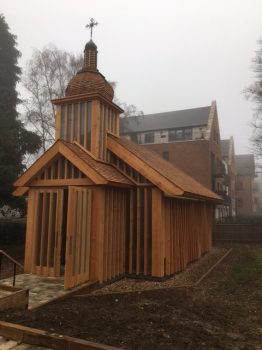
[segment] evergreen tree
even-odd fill
[[[25,129],[23,123],[19,120],[19,116],[16,108],[20,102],[16,88],[16,83],[20,80],[21,70],[17,65],[18,60],[21,55],[17,48],[16,36],[11,34],[8,26],[3,15],[0,15],[0,208],[4,205],[8,205],[12,208],[24,209],[25,203],[25,199],[18,197],[13,197],[12,193],[14,190],[13,183],[24,170],[23,160],[26,153],[33,154],[40,148],[40,139],[36,134]]]

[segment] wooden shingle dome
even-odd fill
[[[66,97],[76,95],[88,93],[98,93],[112,102],[114,95],[114,91],[111,85],[107,81],[97,68],[97,47],[92,39],[85,45],[84,56],[84,67],[72,78],[68,84],[66,91]]]

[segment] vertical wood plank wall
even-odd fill
[[[171,275],[184,269],[189,262],[198,259],[201,254],[210,250],[212,241],[212,215],[213,205],[207,202],[165,197],[160,189],[147,186],[143,187],[137,187],[133,190],[114,187],[91,186],[92,196],[92,207],[91,212],[89,277],[91,281],[97,279],[102,283],[112,279],[124,273],[156,277],[160,278],[166,275]],[[47,215],[45,207],[35,210],[35,204],[38,200],[37,194],[44,191],[30,189],[29,194],[26,244],[25,267],[25,272],[55,275],[59,274],[59,264],[51,263],[49,257],[53,248],[39,237],[39,232],[47,232],[46,239],[51,242],[51,237],[53,221],[52,215]],[[41,269],[39,271],[35,253],[39,247],[41,253],[40,256],[47,257],[47,261],[40,264]],[[61,193],[57,213],[61,214],[63,205],[62,200],[62,190],[50,190],[46,191],[51,194]],[[43,211],[41,217],[51,217],[46,223],[40,217],[39,210]],[[59,221],[56,217],[57,227],[54,232],[58,232]],[[72,204],[69,198],[68,207],[70,211]],[[54,259],[60,254],[57,249]],[[52,212],[52,201],[50,207],[48,212]],[[80,192],[82,187],[78,187]],[[59,243],[54,246],[59,247]]]
[[[165,239],[164,252],[165,259],[162,262],[166,275],[171,275],[184,269],[188,263],[197,259],[205,252],[207,252],[211,249],[212,241],[212,217],[213,205],[207,202],[168,198],[163,198],[162,201],[163,210],[162,223],[162,233]]]

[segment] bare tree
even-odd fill
[[[251,101],[255,104],[254,110],[253,119],[251,123],[253,130],[253,134],[251,140],[253,147],[254,151],[260,159],[262,156],[262,38],[256,41],[260,48],[256,52],[255,57],[252,59],[251,70],[254,74],[255,79],[254,83],[246,87],[243,92],[246,99]]]
[[[55,121],[55,109],[50,101],[51,99],[63,97],[69,80],[75,75],[77,71],[83,67],[83,55],[80,54],[76,56],[63,50],[59,50],[55,45],[49,44],[43,48],[43,50],[34,49],[32,57],[27,63],[22,78],[22,83],[28,94],[28,98],[23,101],[23,105],[25,110],[24,117],[25,122],[31,126],[41,138],[42,144],[42,152],[45,152],[54,141]]]

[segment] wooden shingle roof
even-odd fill
[[[133,183],[126,177],[111,165],[109,164],[102,163],[94,159],[85,151],[75,144],[73,144],[69,142],[61,140],[58,141],[62,143],[78,157],[82,160],[90,167],[97,172],[97,173],[108,181],[117,183],[122,184],[133,185]],[[88,174],[84,174],[87,175],[88,177]]]
[[[220,197],[175,166],[158,155],[156,153],[149,150],[130,141],[123,137],[115,137],[111,135],[108,135],[108,148],[119,157],[123,159],[127,163],[153,183],[169,195],[176,195],[194,198],[195,197],[207,198],[214,201],[222,201],[221,197]]]
[[[83,68],[72,78],[68,84],[66,91],[66,97],[87,93],[98,93],[112,102],[114,95],[114,91],[112,87],[106,80],[104,76],[100,73],[99,73],[97,69],[94,69],[90,68]]]
[[[36,176],[40,174],[44,169],[48,167],[53,160],[60,154],[66,158],[75,166],[96,184],[116,184],[128,186],[133,186],[133,183],[125,176],[111,165],[97,161],[90,156],[87,152],[77,145],[65,141],[59,140],[47,151],[24,173],[17,179],[13,186],[21,187],[30,186],[30,182],[34,180]]]

